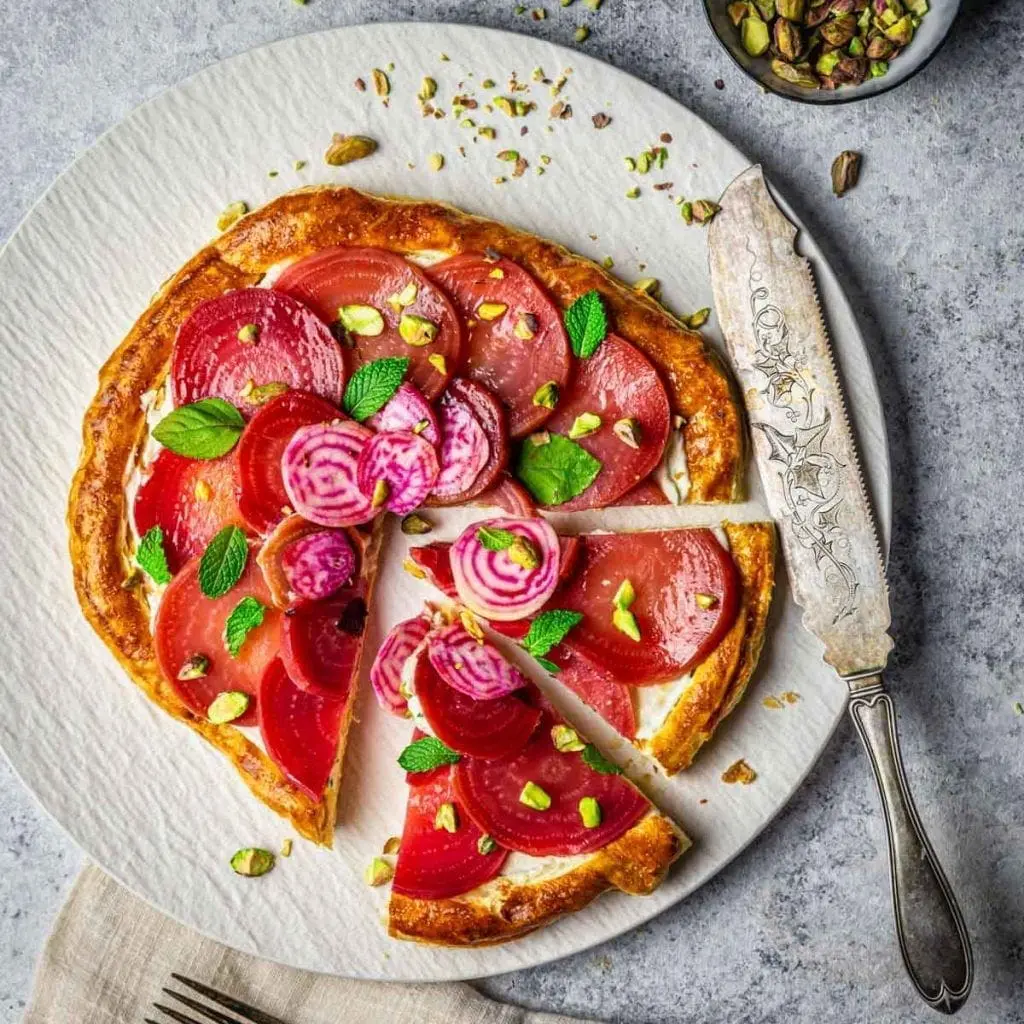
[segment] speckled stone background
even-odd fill
[[[0,5],[0,238],[5,240],[54,176],[136,104],[211,62],[268,41],[316,29],[383,19],[445,20],[517,29],[570,45],[578,23],[592,28],[586,51],[642,76],[695,110],[766,167],[826,248],[864,322],[887,412],[895,479],[891,576],[897,654],[890,677],[899,698],[905,759],[924,819],[962,902],[978,961],[975,992],[959,1019],[980,1024],[1024,1023],[1024,718],[1013,710],[1024,697],[1019,623],[1024,615],[1024,549],[1021,538],[1024,347],[1024,119],[1024,29],[1010,0],[968,0],[950,42],[925,72],[895,92],[865,104],[817,110],[765,96],[735,69],[707,32],[696,0],[606,0],[598,13],[548,0],[545,22],[516,14],[512,0],[312,0],[304,7],[287,0],[7,0]],[[618,1021],[736,1024],[743,1022],[923,1022],[936,1019],[915,997],[899,963],[890,920],[885,841],[868,767],[851,729],[844,724],[798,797],[754,846],[696,895],[630,935],[567,961],[483,982],[483,991],[520,1004]],[[82,856],[0,763],[0,1023],[19,1021],[29,991],[33,964]],[[841,201],[829,194],[828,163],[844,147],[864,153],[862,183]]]

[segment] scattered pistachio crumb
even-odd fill
[[[595,12],[601,7],[602,0],[583,0],[585,6],[590,10]]]
[[[531,10],[531,18],[535,21],[541,21],[546,19],[547,15],[546,9],[542,8],[535,8]]]
[[[756,771],[743,759],[739,759],[727,768],[721,775],[721,780],[728,784],[736,784],[749,785],[753,783],[757,777]]]
[[[800,698],[799,694],[794,691],[785,691],[782,695],[782,699],[788,704],[794,704],[799,702]]]
[[[585,25],[581,25],[574,31],[574,39],[578,44],[586,41],[590,34],[589,28]]]
[[[365,871],[364,877],[367,884],[373,887],[377,887],[385,884],[391,880],[394,874],[394,870],[390,864],[380,856],[373,858],[370,864]]]
[[[614,259],[610,256],[606,256],[602,261],[602,267],[608,271],[614,267]]]
[[[290,837],[286,837],[282,842],[281,851],[281,856],[287,858],[291,855],[293,847],[293,841]]]
[[[376,141],[370,137],[357,135],[346,135],[335,133],[329,146],[324,155],[324,161],[331,166],[341,166],[367,157],[373,154],[378,147]]]
[[[374,68],[371,74],[375,92],[381,98],[387,98],[390,93],[390,80],[386,72],[379,68]]]
[[[293,162],[293,169],[296,171],[300,171],[304,169],[307,165],[307,161],[299,159]]]
[[[767,696],[762,701],[762,705],[766,708],[774,710],[783,709],[783,704],[776,696]]]
[[[444,157],[441,153],[435,152],[430,155],[428,159],[428,165],[430,170],[434,172],[439,172],[444,167],[445,163]]]
[[[704,307],[685,318],[684,322],[687,327],[695,330],[705,325],[710,317],[711,311],[709,307]]]
[[[627,171],[635,171],[637,166],[634,158],[628,156],[624,158],[624,163]]]
[[[400,836],[391,836],[385,841],[382,851],[384,855],[394,855],[398,853],[400,848]]]
[[[627,190],[625,194],[626,198],[631,199],[635,199],[639,198],[640,194],[640,189],[638,186],[634,186]]]
[[[242,201],[236,201],[228,205],[220,215],[216,221],[217,230],[222,232],[228,229],[249,211],[248,203]]]
[[[275,178],[279,175],[279,171],[274,169],[270,169],[267,173],[268,178]]]

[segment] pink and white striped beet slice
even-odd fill
[[[374,435],[371,430],[352,420],[339,420],[298,428],[282,454],[282,475],[285,489],[293,509],[305,519],[323,526],[336,527],[354,525],[372,520],[377,511],[359,488],[357,471],[360,455]]]
[[[391,629],[378,651],[370,670],[370,681],[378,701],[383,708],[393,714],[404,717],[408,715],[407,699],[401,693],[401,675],[406,662],[424,640],[430,628],[430,622],[424,614],[415,618],[400,622]]]
[[[551,525],[542,518],[515,518],[504,517],[479,521],[466,528],[452,545],[449,555],[454,583],[460,600],[475,613],[494,621],[511,621],[531,615],[542,607],[554,591],[558,582],[560,559],[559,539]],[[528,541],[538,555],[539,565],[535,568],[527,568],[513,561],[508,550],[492,551],[481,543],[477,532],[484,526],[509,532]]]
[[[440,452],[441,469],[433,490],[434,497],[449,498],[467,492],[489,460],[491,449],[487,436],[480,422],[465,402],[442,402],[440,410],[441,447]]]
[[[407,431],[419,434],[434,446],[439,445],[441,438],[438,420],[433,408],[414,385],[406,382],[400,385],[396,392],[380,411],[376,413],[365,422],[377,432]],[[415,429],[425,423],[420,429]]]
[[[404,431],[377,433],[366,446],[360,457],[357,470],[358,482],[363,493],[370,499],[381,480],[388,486],[382,506],[397,515],[404,515],[421,505],[430,493],[438,476],[439,468],[436,451],[432,445],[420,435]]]
[[[475,639],[462,625],[456,623],[430,634],[427,643],[427,653],[431,664],[441,677],[454,689],[476,700],[493,700],[527,686],[528,680],[489,643]]]
[[[311,601],[321,600],[336,592],[350,580],[356,568],[357,560],[352,545],[344,533],[333,530],[322,530],[305,535],[286,546],[282,553],[281,563],[290,590],[299,598]]]

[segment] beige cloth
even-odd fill
[[[191,977],[293,1024],[521,1024],[575,1024],[568,1017],[527,1011],[491,1001],[462,983],[407,985],[345,980],[282,967],[239,953],[194,933],[159,913],[91,865],[82,872],[60,914],[38,965],[33,996],[23,1024],[141,1024],[144,1017],[167,1019],[151,1010],[152,1001],[161,999],[161,988],[172,982],[171,971]]]

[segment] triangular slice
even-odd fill
[[[774,531],[770,523],[726,523],[717,531],[695,528],[581,535],[570,566],[541,612],[527,621],[491,623],[496,630],[520,640],[552,673],[626,737],[657,760],[671,774],[687,766],[718,724],[737,705],[755,668],[763,641],[774,582]],[[447,596],[458,598],[448,544],[434,543],[411,550],[413,565]],[[544,616],[552,611],[573,612],[580,619],[552,642]],[[627,615],[616,614],[617,603]]]
[[[534,710],[533,729],[511,749],[505,737],[496,738],[491,751],[474,744],[475,756],[452,748],[418,728],[402,759],[409,770],[410,793],[388,909],[388,928],[392,936],[426,943],[459,946],[491,944],[516,938],[580,909],[607,890],[617,889],[633,895],[647,895],[660,884],[672,862],[690,845],[688,838],[582,736],[565,722],[535,688],[525,680],[513,696]],[[415,703],[427,688],[450,686],[427,655],[427,640],[409,658],[403,674]],[[441,725],[436,707],[423,726]],[[472,711],[461,706],[450,713],[457,719]],[[507,711],[518,722],[522,713],[509,705]],[[493,661],[501,657],[485,644]]]

